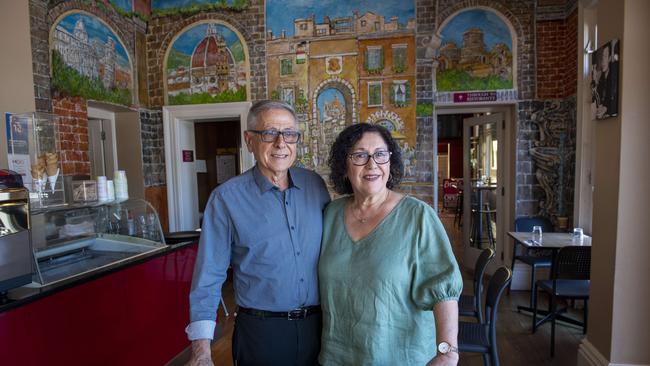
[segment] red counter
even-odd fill
[[[104,275],[78,284],[0,313],[0,365],[112,365],[163,365],[190,345],[183,330],[189,319],[189,308],[188,297],[198,244],[192,244]]]

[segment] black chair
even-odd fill
[[[531,266],[531,278],[530,286],[531,290],[530,305],[532,307],[537,295],[533,288],[535,287],[536,277],[536,270],[539,268],[550,268],[552,259],[550,255],[542,255],[539,249],[534,249],[526,247],[521,243],[515,239],[513,247],[513,251],[511,267],[514,271],[515,261],[517,260],[530,266]],[[544,233],[553,231],[553,225],[549,220],[543,217],[520,217],[515,220],[515,231],[520,232],[532,232],[533,226],[541,226]],[[522,247],[522,254],[518,254],[518,246]]]
[[[473,280],[473,295],[461,295],[459,299],[459,315],[463,316],[476,317],[481,324],[483,321],[482,297],[483,287],[483,277],[488,264],[495,254],[494,250],[490,248],[486,248],[481,253],[475,264]]]
[[[566,312],[567,308],[558,309],[558,300],[584,300],[584,308],[583,321],[577,323],[583,325],[583,334],[586,334],[587,327],[589,289],[590,280],[591,250],[591,246],[567,246],[559,250],[552,268],[551,280],[540,280],[536,284],[541,290],[549,294],[549,314],[544,317],[539,323],[536,322],[537,316],[537,300],[533,305],[533,320],[534,324],[533,333],[542,323],[551,320],[551,356],[554,356],[555,340],[555,330],[556,318],[561,314]]]
[[[489,282],[486,295],[485,310],[485,321],[481,323],[459,322],[459,331],[458,335],[459,347],[460,352],[482,353],[483,357],[484,365],[499,366],[500,364],[498,355],[496,331],[497,314],[497,310],[501,295],[512,279],[512,271],[504,266],[498,269],[492,276]]]

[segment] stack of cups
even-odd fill
[[[125,171],[121,170],[117,170],[119,171],[115,171],[114,178],[114,183],[115,199],[120,201],[128,199],[128,185]]]
[[[113,180],[107,180],[107,186],[108,200],[111,201],[115,200],[115,193],[114,184]]]
[[[107,177],[105,176],[98,176],[97,179],[97,186],[98,200],[101,201],[109,201],[108,194],[107,181]]]

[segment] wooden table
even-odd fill
[[[591,246],[591,237],[584,234],[582,242],[573,242],[573,233],[547,232],[543,233],[541,242],[532,242],[532,232],[508,232],[509,236],[518,241],[527,248],[546,249],[551,251],[552,260],[551,262],[553,267],[558,252],[561,248],[574,245]],[[581,325],[583,324],[570,318],[559,315],[555,318],[571,324]],[[518,306],[518,310],[533,312],[532,306]],[[549,319],[545,317],[534,325],[533,323],[533,329],[534,329]],[[547,316],[549,311],[539,310],[538,308],[537,313]],[[553,269],[551,266],[551,274],[553,273]]]

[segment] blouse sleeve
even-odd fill
[[[415,230],[414,241],[414,259],[412,266],[411,297],[415,304],[423,310],[432,310],[437,303],[444,301],[453,300],[457,301],[462,291],[463,283],[457,262],[453,254],[448,237],[442,224],[434,210],[423,202],[414,218],[413,224],[420,226]]]

